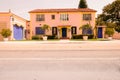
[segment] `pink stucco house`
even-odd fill
[[[49,25],[51,28],[52,29],[47,32],[48,35],[57,35],[59,39],[60,38],[69,38],[69,39],[71,38],[73,34],[82,34],[82,30],[78,29],[81,28],[79,27],[85,24],[90,24],[92,27],[93,30],[95,26],[95,20],[96,10],[91,9],[87,8],[75,9],[77,8],[73,8],[71,9],[37,9],[30,11],[29,10],[30,16],[30,25],[31,35],[30,35],[31,37],[35,35],[41,35],[45,32],[39,28],[41,27],[41,26],[45,24]]]

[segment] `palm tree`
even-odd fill
[[[46,32],[49,31],[50,27],[49,25],[45,24],[41,27],[42,29],[42,30],[46,31],[44,32],[44,36],[46,36]]]
[[[86,25],[82,25],[79,29],[82,29],[83,40],[87,40],[88,38],[88,34],[89,36],[92,32],[92,27],[88,24],[84,24]]]
[[[49,31],[50,27],[49,25],[45,24],[40,28],[43,28],[41,29],[45,31],[43,36],[43,40],[46,41],[47,40],[46,31]]]

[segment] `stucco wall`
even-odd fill
[[[113,39],[120,39],[120,33],[116,32],[115,32],[113,36]]]
[[[44,24],[47,24],[51,26],[52,27],[56,26],[57,27],[60,25],[67,25],[76,26],[77,28],[77,34],[81,34],[82,32],[83,31],[79,30],[79,27],[87,23],[91,23],[90,24],[94,29],[95,25],[95,12],[67,12],[64,14],[70,14],[69,15],[69,21],[61,21],[60,18],[60,14],[62,13],[63,15],[64,13],[63,12],[59,13],[30,13],[30,17],[31,25],[30,23],[31,28],[31,32],[32,32],[31,36],[34,35],[35,35],[35,27],[39,27]],[[83,21],[83,14],[92,14],[92,20],[90,21]],[[45,14],[45,21],[36,21],[36,15],[39,14]],[[51,19],[51,15],[55,15],[55,20],[53,20]],[[46,34],[52,34],[52,32],[50,31]]]
[[[13,29],[13,25],[16,24],[21,26],[24,27],[24,31],[26,28],[26,20],[10,12],[0,12],[0,31],[4,28],[8,28],[12,31],[12,35],[10,36],[10,40],[11,40],[15,39],[13,37],[13,31],[14,33]],[[0,40],[3,40],[3,38],[0,34]],[[14,20],[11,19],[14,18]],[[24,33],[23,34],[24,36]]]
[[[7,28],[11,28],[9,27],[10,25],[10,14],[8,13],[0,13],[0,32],[1,32],[2,29]],[[1,40],[3,40],[3,38],[0,33],[0,39]]]

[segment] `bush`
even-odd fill
[[[47,35],[48,39],[58,39],[56,35]]]
[[[0,34],[5,38],[9,37],[10,35],[11,37],[11,30],[9,29],[2,29],[1,33]]]
[[[105,33],[107,35],[110,37],[114,34],[115,31],[114,28],[106,28]]]
[[[40,40],[40,37],[36,35],[34,36],[32,36],[32,40]]]
[[[83,39],[83,35],[74,35],[73,34],[72,39]],[[93,39],[94,37],[94,35],[90,34],[92,35],[88,35],[88,39]]]
[[[92,34],[90,35],[88,35],[88,39],[93,39],[94,37],[94,35]]]
[[[72,39],[82,39],[82,36],[84,35],[74,35],[73,34]]]

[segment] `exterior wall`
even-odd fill
[[[106,26],[97,26],[97,28],[101,27],[102,29],[102,35],[103,37],[101,38],[105,38],[109,37],[105,34]],[[112,39],[120,39],[120,33],[119,33],[115,31],[115,32],[112,37],[114,38]]]
[[[120,41],[120,33],[116,32],[115,32],[113,36],[113,39],[119,39]]]
[[[26,29],[25,36],[27,40],[30,40],[30,21],[27,21],[26,24]]]
[[[97,37],[98,35],[98,28],[101,27],[102,29],[102,38],[105,38],[106,37],[105,32],[106,26],[97,26]]]
[[[31,36],[34,35],[35,35],[35,27],[39,27],[44,24],[46,24],[50,26],[51,27],[55,27],[56,26],[57,27],[66,25],[70,25],[70,27],[75,26],[77,27],[77,34],[81,34],[82,32],[83,31],[79,30],[79,27],[85,24],[90,23],[93,28],[95,27],[95,12],[66,12],[65,14],[69,14],[69,21],[61,21],[60,18],[60,14],[64,14],[65,13],[61,12],[59,13],[30,13],[30,17],[31,25],[30,23],[31,27],[31,32],[32,32]],[[45,16],[45,21],[36,21],[36,15],[38,14],[44,14]],[[83,14],[92,14],[92,20],[90,21],[84,21],[83,18]],[[53,20],[51,19],[51,15],[55,15],[55,20]],[[71,32],[68,32],[67,35],[69,37],[71,37]],[[47,32],[47,34],[52,35],[52,31],[48,31],[50,32]],[[60,36],[60,33],[59,34]]]
[[[1,32],[2,29],[7,28],[11,28],[9,27],[10,25],[10,14],[8,13],[0,13],[0,32]],[[0,39],[1,40],[3,40],[3,38],[0,33]]]
[[[13,25],[17,24],[18,25],[23,27],[23,30],[25,30],[26,28],[26,20],[10,12],[3,12],[1,13],[0,11],[0,31],[4,28],[9,28],[12,32],[12,34],[9,39],[12,40],[14,40],[13,36],[14,32],[13,29]],[[3,38],[0,34],[0,40],[3,40]],[[24,35],[24,31],[23,31],[23,35]],[[23,39],[24,39],[24,38],[23,37]]]
[[[18,26],[22,26],[23,28],[23,39],[25,39],[25,34],[26,24],[26,20],[14,14],[12,14],[10,22],[11,22],[11,30],[13,31],[13,27],[16,23]],[[15,40],[13,36],[14,32],[13,33],[12,31],[11,39],[14,40]],[[13,17],[13,21],[12,19]]]

